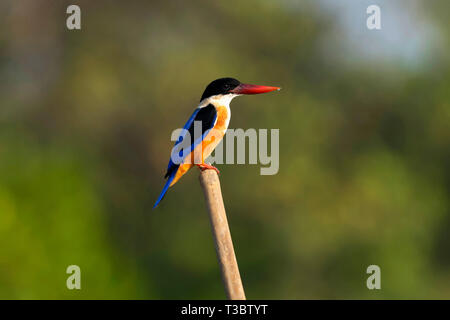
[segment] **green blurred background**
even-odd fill
[[[450,48],[449,1],[390,1],[299,1],[87,1],[1,0],[0,5],[0,299],[97,298],[160,299],[220,299],[225,298],[197,170],[192,170],[171,190],[156,211],[150,210],[160,191],[172,144],[170,134],[185,123],[210,80],[229,75],[244,82],[284,87],[279,93],[237,99],[232,103],[233,115],[229,128],[280,128],[280,170],[276,176],[260,176],[260,165],[220,165],[222,189],[241,273],[248,298],[256,299],[353,298],[450,298]],[[83,14],[81,31],[66,30],[67,5],[78,4]],[[370,32],[366,26],[366,9],[371,3],[380,5],[382,30]],[[66,267],[72,264],[81,266],[82,290],[66,289]],[[381,267],[381,290],[366,289],[366,268],[373,263]]]

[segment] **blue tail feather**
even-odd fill
[[[176,174],[177,170],[175,170],[168,178],[165,185],[164,186],[162,191],[154,205],[153,208],[154,209],[157,207],[160,202],[164,197],[168,189]]]

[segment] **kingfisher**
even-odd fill
[[[233,78],[221,78],[213,81],[207,86],[201,97],[199,104],[184,126],[172,150],[171,156],[165,176],[167,179],[162,191],[155,203],[153,208],[156,208],[165,195],[168,189],[174,185],[185,173],[195,166],[199,167],[201,171],[209,169],[215,170],[219,174],[219,170],[215,167],[209,164],[205,163],[205,159],[210,155],[223,138],[228,127],[231,116],[231,111],[229,105],[233,98],[242,95],[251,95],[264,93],[282,89],[278,87],[245,84]]]

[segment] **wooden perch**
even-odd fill
[[[209,214],[216,251],[222,275],[222,279],[225,287],[225,291],[228,299],[233,300],[244,300],[246,299],[233,246],[224,205],[221,192],[220,182],[217,173],[213,170],[203,170],[200,175],[200,181],[205,197],[207,207]]]

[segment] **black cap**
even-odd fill
[[[228,91],[232,90],[237,87],[240,83],[239,81],[233,78],[221,78],[213,81],[207,86],[200,100],[201,101],[206,98],[208,98],[212,96],[222,94],[226,94],[231,93]]]

